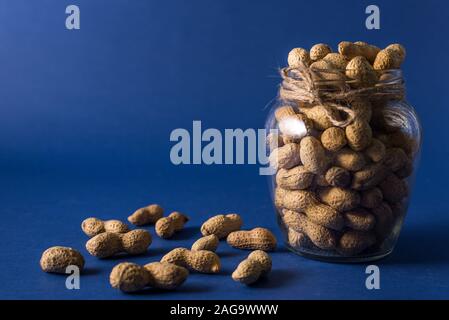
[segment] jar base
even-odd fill
[[[367,255],[361,255],[353,257],[348,257],[333,255],[328,255],[316,253],[309,252],[301,250],[294,248],[288,244],[286,244],[287,249],[298,255],[299,255],[308,259],[331,263],[362,263],[374,261],[382,259],[393,253],[393,248],[386,252],[366,254]]]

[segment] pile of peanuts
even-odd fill
[[[334,125],[329,119],[329,114],[336,118],[341,116],[337,110],[327,105],[301,103],[278,106],[274,115],[279,133],[269,135],[271,166],[276,169],[274,199],[276,208],[289,245],[301,252],[315,253],[326,256],[351,257],[379,250],[389,238],[394,238],[395,229],[405,214],[409,188],[408,177],[413,173],[413,163],[419,143],[399,126],[392,126],[385,118],[383,111],[388,107],[389,101],[374,100],[367,96],[348,101],[348,105],[354,113],[353,121],[343,127]],[[338,46],[338,52],[333,52],[327,44],[316,44],[309,51],[297,47],[288,54],[288,65],[292,68],[300,64],[318,72],[326,80],[343,81],[355,89],[370,87],[382,81],[386,70],[399,69],[405,57],[405,48],[399,44],[392,44],[382,50],[364,42],[341,42]],[[302,125],[301,134],[293,135],[291,125],[295,121]]]
[[[121,262],[113,268],[110,274],[110,283],[112,287],[127,292],[141,291],[147,288],[174,289],[184,283],[191,271],[202,273],[215,274],[221,271],[220,257],[215,253],[221,239],[225,239],[230,246],[238,249],[253,250],[246,259],[240,263],[232,274],[232,279],[243,284],[252,284],[271,271],[272,261],[270,256],[265,252],[275,250],[277,242],[276,238],[268,229],[259,227],[251,230],[241,230],[243,222],[239,214],[214,215],[201,225],[202,237],[194,242],[190,249],[184,248],[176,248],[164,255],[160,261],[149,263],[143,266],[129,262]],[[82,231],[90,238],[86,243],[85,247],[91,255],[101,259],[123,255],[137,255],[145,253],[152,242],[151,234],[146,229],[137,229],[131,230],[127,224],[119,220],[103,220],[92,217],[84,220],[81,225]],[[189,218],[180,212],[173,212],[164,218],[164,209],[156,203],[137,210],[128,217],[128,221],[137,226],[154,225],[156,234],[163,239],[170,239],[176,232],[181,232]],[[57,273],[65,273],[68,266],[76,265],[81,271],[86,263],[80,252],[72,248],[57,246],[48,249],[41,255],[40,266],[44,272]]]

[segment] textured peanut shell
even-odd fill
[[[303,233],[295,230],[291,228],[288,228],[287,235],[287,240],[288,244],[294,248],[309,248],[313,246],[313,244],[309,238]]]
[[[179,212],[173,212],[167,217],[165,217],[158,220],[155,225],[155,230],[158,236],[165,239],[172,237],[174,233],[179,231],[183,229],[185,223],[189,221],[189,218],[185,215]]]
[[[374,208],[378,206],[382,203],[383,199],[383,195],[380,189],[378,188],[374,188],[366,190],[365,190],[360,193],[361,194],[361,198],[360,205],[366,208]]]
[[[363,231],[368,231],[374,228],[376,221],[375,216],[369,213],[368,211],[360,208],[350,211],[344,213],[346,224],[346,226],[354,230]]]
[[[180,286],[188,278],[189,272],[186,268],[169,263],[155,262],[147,264],[144,267],[150,275],[148,285],[154,288],[170,290],[174,289]]]
[[[333,208],[339,211],[345,211],[350,210],[355,208],[359,205],[360,201],[360,196],[357,192],[337,187],[324,187],[319,190],[319,196],[322,202],[326,203]]]
[[[370,63],[373,63],[377,55],[380,50],[378,47],[359,41],[354,43],[345,41],[339,43],[338,48],[339,53],[344,56],[349,60],[354,58],[357,56],[362,56],[366,58]]]
[[[310,52],[310,57],[312,61],[316,61],[322,59],[328,54],[332,52],[331,48],[327,44],[319,43],[321,44],[317,44],[311,47]]]
[[[372,164],[367,166],[363,169],[354,173],[352,182],[351,187],[356,190],[365,190],[370,189],[377,186],[384,179],[388,172],[388,171],[383,164],[378,163],[376,164]]]
[[[377,236],[381,241],[389,236],[394,225],[395,219],[393,212],[389,204],[383,201],[378,207],[371,209],[371,212],[375,215],[376,219],[376,223],[375,230]]]
[[[309,66],[311,62],[310,56],[308,51],[302,48],[294,48],[289,52],[288,57],[288,65],[291,67],[296,67],[303,63],[307,66]]]
[[[267,275],[271,271],[272,265],[272,261],[270,256],[265,252],[260,250],[256,250],[249,254],[247,258],[240,263],[232,274],[233,280],[245,284],[250,284],[254,283],[260,279],[260,277]]]
[[[372,135],[372,131],[370,125],[366,121],[360,120],[355,120],[354,122],[346,127],[345,131],[348,144],[352,149],[356,151],[360,151],[368,147],[371,143]]]
[[[87,236],[92,237],[96,235],[104,232],[119,233],[125,233],[129,231],[129,227],[124,223],[118,220],[108,220],[104,221],[94,217],[91,217],[86,219],[82,222],[81,227],[83,231]]]
[[[380,70],[399,69],[401,65],[403,60],[400,55],[396,50],[386,49],[382,49],[377,55],[375,60],[373,64],[373,68],[376,70]]]
[[[120,290],[124,292],[134,292],[142,290],[148,285],[149,279],[149,273],[141,266],[134,263],[124,262],[115,266],[112,270],[110,274],[109,280],[112,287]]]
[[[346,76],[351,79],[355,80],[353,86],[357,88],[362,87],[369,87],[374,85],[378,80],[377,74],[373,68],[367,60],[362,56],[357,56],[352,59],[348,62],[346,69]]]
[[[214,252],[205,250],[195,251],[191,251],[185,248],[176,248],[171,251],[162,257],[161,262],[166,262],[170,263],[187,268],[187,269],[202,273],[218,273],[221,267],[219,258]]]
[[[300,143],[300,159],[306,170],[313,173],[317,174],[322,173],[328,168],[330,162],[320,141],[314,137],[308,136],[302,139]]]
[[[80,271],[84,268],[85,261],[82,255],[76,250],[70,247],[54,246],[44,251],[41,257],[40,262],[41,269],[45,272],[54,273],[65,273],[67,267],[73,265],[78,267]]]
[[[403,61],[405,59],[406,55],[406,51],[405,47],[400,44],[394,43],[396,44],[391,44],[386,47],[385,49],[387,50],[391,50],[396,52],[401,60]]]
[[[399,202],[404,198],[408,196],[409,189],[406,181],[399,178],[394,174],[392,173],[387,175],[385,179],[379,184],[379,188],[381,189],[384,199],[392,203]]]
[[[91,238],[86,244],[86,249],[90,254],[99,258],[105,258],[124,252],[128,254],[135,255],[144,253],[152,242],[151,236],[148,231],[141,229],[136,229],[123,234],[105,232]]]
[[[128,217],[128,221],[133,224],[139,226],[149,224],[153,224],[163,216],[164,211],[162,207],[156,204],[153,204],[146,207],[141,208],[137,210],[131,215]]]
[[[394,172],[395,172],[401,169],[406,165],[409,160],[408,156],[406,154],[402,148],[396,148],[387,148],[385,158],[383,164],[389,169]]]
[[[351,230],[344,233],[340,239],[339,244],[337,249],[340,254],[347,256],[351,256],[359,254],[366,250],[376,242],[376,238],[374,234],[369,232],[364,232]]]
[[[330,168],[326,171],[325,178],[328,184],[335,187],[340,187],[342,188],[348,186],[351,181],[351,175],[348,170],[338,167],[335,166]]]
[[[312,77],[316,85],[323,86],[333,86],[337,84],[343,84],[346,79],[343,71],[339,71],[335,66],[330,63],[323,60],[319,60],[314,62],[310,65],[310,70],[313,70]]]
[[[319,248],[326,250],[332,250],[336,248],[337,242],[337,237],[335,231],[332,230],[319,225],[307,218],[307,216],[301,213],[290,210],[283,210],[283,221],[286,226],[298,232],[303,233],[308,237],[313,244]]]
[[[346,57],[338,53],[328,53],[322,60],[332,65],[335,69],[344,70],[345,70],[347,65],[349,61]]]
[[[212,235],[205,236],[199,239],[192,245],[191,250],[193,251],[206,250],[215,252],[218,247],[219,243],[219,238],[214,234],[210,234]]]
[[[112,287],[122,290],[124,292],[134,292],[142,290],[148,287],[171,290],[180,286],[186,279],[189,273],[187,269],[170,263],[162,263],[158,262],[150,263],[142,267],[142,266],[132,263],[125,262],[119,264],[114,267],[110,275],[110,283]]]
[[[336,230],[341,230],[345,224],[342,216],[336,210],[329,206],[321,203],[313,192],[302,190],[285,190],[280,188],[276,188],[275,193],[275,205],[279,208],[283,208],[299,212],[304,212],[310,220],[323,226]]]
[[[365,166],[366,162],[364,155],[349,148],[344,148],[335,154],[334,159],[334,164],[345,169],[349,171],[359,171]]]
[[[371,139],[371,144],[366,148],[364,152],[367,157],[368,158],[372,161],[375,162],[379,162],[383,160],[386,154],[386,148],[384,144],[379,140],[374,138]]]
[[[354,118],[360,120],[367,121],[365,122],[370,122],[370,121],[372,117],[372,105],[369,100],[360,98],[358,98],[351,102],[350,106],[354,113]]]
[[[320,139],[321,139],[322,146],[329,151],[333,152],[337,152],[338,151],[346,145],[347,143],[345,132],[343,129],[336,127],[330,127],[323,132]]]
[[[271,153],[269,157],[270,164],[273,168],[278,169],[283,169],[281,168],[289,169],[299,164],[301,160],[300,159],[300,148],[298,144],[294,143],[288,143],[281,147],[274,149]]]
[[[234,248],[252,250],[257,250],[270,251],[275,249],[277,242],[275,237],[268,229],[262,228],[255,228],[248,231],[235,231],[231,233],[227,236],[227,243]]]
[[[291,169],[280,169],[276,176],[276,182],[279,187],[292,190],[299,189],[307,189],[312,183],[314,178],[314,174],[306,170],[304,166],[297,166]]]
[[[237,214],[229,214],[225,215],[217,215],[207,220],[201,227],[201,232],[203,236],[206,236],[214,234],[220,239],[227,237],[228,234],[232,232],[240,229],[243,223],[241,216]]]
[[[324,130],[333,126],[334,126],[330,119],[331,116],[333,119],[342,120],[339,111],[334,108],[328,106],[320,105],[316,105],[311,107],[304,107],[299,110],[308,117],[307,118],[311,120],[313,124],[313,127],[319,130]]]

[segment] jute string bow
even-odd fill
[[[308,67],[301,62],[297,67],[287,67],[280,70],[280,73],[283,80],[280,86],[279,93],[279,97],[282,102],[295,104],[305,108],[317,105],[323,105],[328,118],[334,126],[345,127],[351,123],[355,117],[355,112],[350,107],[350,102],[363,97],[373,100],[400,100],[404,98],[405,88],[404,82],[398,70],[386,70],[380,76],[380,81],[371,86],[354,89],[350,85],[350,83],[355,83],[355,80],[348,81],[342,80],[326,80],[326,78],[344,79],[344,74],[338,70],[315,70]],[[335,118],[335,112],[331,112],[332,108],[346,115],[340,118]],[[323,78],[323,74],[328,76]]]

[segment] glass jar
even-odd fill
[[[334,77],[342,71],[334,70],[299,70],[287,67],[281,71],[283,78],[277,101],[270,111],[266,124],[270,154],[270,161],[275,173],[270,179],[271,190],[279,225],[282,230],[287,247],[292,251],[303,256],[315,259],[338,262],[359,262],[375,260],[386,256],[392,252],[399,235],[408,206],[421,142],[421,127],[415,111],[405,100],[404,83],[400,69],[378,72],[376,84],[364,85],[351,80]]]

